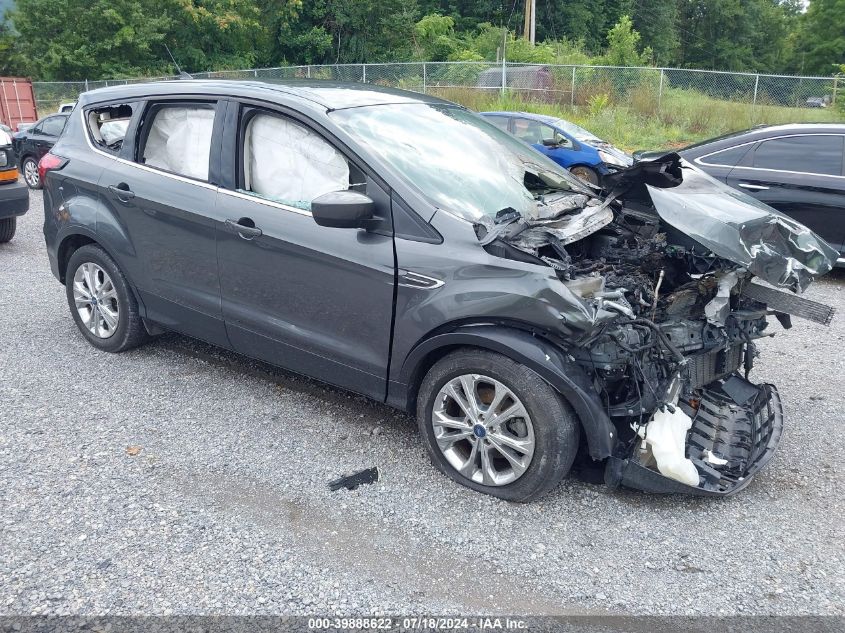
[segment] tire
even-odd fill
[[[38,172],[38,162],[32,157],[26,156],[21,163],[21,167],[23,178],[29,188],[33,190],[38,190],[43,187]]]
[[[16,217],[11,217],[0,220],[0,243],[9,242],[14,237],[16,230]]]
[[[579,423],[572,408],[552,387],[533,371],[503,355],[479,349],[463,348],[449,354],[434,365],[422,381],[417,400],[417,422],[432,461],[436,467],[457,482],[470,488],[508,501],[528,502],[554,488],[568,473],[576,456],[580,437]],[[476,415],[476,423],[467,422],[471,418],[447,390],[454,385],[459,397],[465,397],[467,389],[460,381],[468,378],[480,404],[489,407]],[[495,411],[501,415],[521,404],[528,417],[505,418],[501,425],[495,424]],[[502,388],[509,393],[494,410],[490,410]],[[485,473],[483,452],[487,451],[489,473]],[[504,451],[519,462],[519,473],[512,459],[505,459]],[[521,451],[508,449],[517,442]],[[526,449],[533,442],[530,458]],[[464,474],[458,469],[464,459]],[[439,426],[445,419],[450,428]],[[450,445],[446,452],[440,444]],[[478,453],[473,460],[473,449]]]
[[[599,178],[597,172],[593,169],[587,166],[581,165],[570,168],[570,172],[577,177],[593,185],[599,185]]]
[[[101,350],[114,353],[126,351],[146,342],[149,338],[139,313],[138,305],[125,277],[110,256],[100,247],[94,244],[88,244],[75,251],[69,259],[65,278],[66,294],[71,313],[82,335],[95,347]],[[94,302],[84,299],[86,293],[91,297],[90,286],[94,286]],[[79,310],[76,298],[82,298]],[[83,319],[83,313],[94,318]]]

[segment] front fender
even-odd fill
[[[536,372],[553,387],[570,403],[577,413],[587,440],[590,456],[596,460],[602,460],[612,455],[617,442],[617,434],[587,374],[564,352],[549,341],[526,331],[495,325],[466,325],[449,332],[435,335],[418,344],[407,356],[400,372],[400,384],[392,383],[388,400],[397,405],[401,400],[403,408],[410,408],[423,372],[428,369],[426,359],[447,348],[470,346],[487,349],[504,355]]]

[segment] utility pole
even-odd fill
[[[536,24],[536,0],[525,0],[524,25],[524,31],[523,29],[524,38],[532,44],[535,44]]]

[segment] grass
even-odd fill
[[[633,88],[622,99],[615,102],[603,94],[590,97],[589,102],[570,106],[568,93],[564,103],[525,98],[514,92],[503,94],[483,91],[472,88],[444,88],[437,90],[436,95],[462,104],[476,111],[495,110],[531,112],[555,116],[574,122],[600,137],[628,151],[640,149],[669,149],[682,147],[692,143],[760,124],[775,124],[809,122],[844,122],[845,118],[836,108],[816,109],[759,104],[753,107],[749,104],[716,99],[692,90],[672,89],[665,91],[659,104],[654,90]]]

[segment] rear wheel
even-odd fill
[[[11,217],[0,220],[0,243],[4,243],[9,241],[14,237],[16,230],[16,217]]]
[[[24,180],[29,188],[35,190],[41,189],[42,187],[38,170],[38,163],[33,157],[26,157],[21,164]]]
[[[464,349],[451,353],[435,364],[424,379],[419,392],[417,412],[418,424],[434,464],[454,480],[475,490],[511,501],[530,501],[556,486],[569,471],[578,449],[579,427],[573,411],[554,389],[532,370],[502,355],[478,349]]]
[[[580,166],[575,166],[570,169],[571,173],[581,179],[591,184],[596,185],[600,184],[597,172],[590,167],[579,165]]]
[[[149,338],[139,313],[137,302],[126,280],[117,265],[105,251],[97,245],[88,244],[75,251],[68,262],[65,284],[68,303],[73,317],[80,331],[89,343],[101,350],[111,352],[122,352],[146,342]]]

